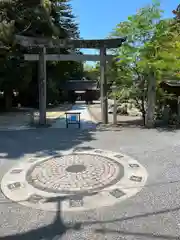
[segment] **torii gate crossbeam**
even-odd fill
[[[50,61],[54,60],[59,61],[86,61],[90,59],[90,61],[100,61],[100,77],[101,107],[102,123],[107,124],[108,122],[108,105],[107,90],[106,67],[106,62],[114,57],[106,55],[106,49],[115,48],[119,48],[126,39],[126,38],[107,39],[91,40],[82,40],[62,39],[40,38],[29,37],[17,35],[15,37],[16,43],[26,47],[36,48],[40,49],[40,53],[36,55],[37,54],[25,54],[24,56],[25,60],[32,61],[39,61],[39,101],[40,121],[40,125],[46,125],[46,61]],[[66,56],[61,54],[52,56],[52,54],[46,56],[46,48],[83,48],[100,49],[100,56],[94,55],[75,55],[71,54]]]

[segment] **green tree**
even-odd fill
[[[33,2],[17,0],[18,1],[0,1],[0,42],[1,46],[0,50],[1,60],[1,73],[0,88],[4,91],[5,101],[6,102],[5,106],[7,110],[11,107],[12,103],[12,94],[13,90],[21,91],[26,89],[32,77],[32,64],[23,62],[22,55],[25,50],[21,47],[16,45],[14,41],[14,35],[16,34],[37,35],[37,29],[40,29],[48,35],[52,35],[53,31],[49,24],[50,14],[48,16],[46,15],[50,10],[50,2],[44,2],[41,5],[40,2]],[[22,89],[24,85],[25,89]]]
[[[94,65],[90,65],[86,64],[84,66],[84,75],[87,79],[92,80],[98,80],[100,76],[100,68],[99,63],[98,63]]]
[[[36,94],[34,98],[38,99],[37,95],[37,91],[34,91],[34,86],[37,90],[37,85],[38,81],[37,76],[37,63],[24,62],[22,58],[23,54],[27,52],[35,52],[39,49],[26,49],[14,44],[14,34],[21,34],[29,36],[47,36],[55,38],[62,38],[69,37],[78,38],[79,36],[78,26],[72,13],[72,9],[67,0],[53,1],[46,0],[42,2],[36,1],[26,1],[19,0],[15,1],[11,1],[1,1],[0,4],[0,40],[1,46],[0,51],[1,59],[0,63],[2,73],[0,83],[0,88],[7,92],[7,100],[9,94],[9,99],[6,105],[10,107],[10,99],[13,89],[16,89],[21,92],[26,92],[27,97],[33,93]],[[47,64],[47,68],[48,76],[50,76],[48,86],[54,94],[58,98],[57,90],[59,85],[59,81],[64,79],[71,78],[70,73],[74,76],[76,71],[80,71],[81,64],[74,62],[51,62]],[[67,54],[71,52],[71,49],[61,49],[60,53]],[[47,49],[48,53],[53,49]],[[17,79],[13,78],[17,75]],[[25,89],[21,89],[23,85]],[[33,85],[33,89],[29,88]],[[13,61],[13,66],[12,63],[11,58]]]
[[[153,127],[155,118],[156,95],[157,85],[158,81],[162,80],[162,75],[172,74],[175,69],[177,69],[178,63],[177,58],[177,54],[175,54],[175,47],[174,38],[171,33],[170,28],[171,20],[162,20],[162,11],[158,2],[153,2],[152,4],[138,10],[136,14],[129,17],[127,21],[118,24],[112,35],[120,37],[127,36],[127,40],[122,47],[117,50],[117,68],[118,70],[117,83],[123,86],[123,92],[126,92],[126,96],[137,98],[137,102],[141,102],[141,106],[140,108],[143,114],[144,120],[147,127]]]

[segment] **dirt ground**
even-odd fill
[[[28,125],[30,121],[32,110],[37,119],[39,117],[39,113],[38,110],[19,108],[21,109],[16,109],[11,112],[4,113],[0,113],[0,128],[5,127],[20,126],[24,125]],[[66,104],[53,108],[47,109],[47,120],[54,120],[64,114],[64,112],[70,109],[71,107],[70,105]]]
[[[143,121],[141,117],[139,116],[127,116],[117,115],[117,125],[125,127],[127,126],[130,127],[137,126],[142,127],[143,125]],[[100,104],[94,104],[89,106],[89,110],[92,115],[96,121],[101,122],[101,111]],[[108,114],[108,118],[110,126],[113,122],[113,114]]]

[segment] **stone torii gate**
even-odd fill
[[[16,43],[21,45],[25,47],[38,48],[41,52],[38,54],[25,54],[24,59],[28,61],[39,61],[39,106],[40,118],[39,125],[46,125],[46,61],[100,61],[100,87],[101,109],[102,123],[107,124],[108,122],[108,105],[107,90],[106,67],[106,61],[112,61],[113,55],[106,55],[106,49],[119,48],[126,39],[124,38],[109,39],[93,40],[83,40],[61,39],[54,39],[42,38],[28,37],[17,35],[15,37]],[[46,48],[65,48],[78,49],[82,48],[95,49],[100,49],[100,55],[90,55],[68,54],[46,54]]]

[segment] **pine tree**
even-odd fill
[[[58,0],[52,0],[51,10],[52,10],[51,14],[52,16],[53,22],[55,26],[59,27],[59,28],[63,34],[64,31],[64,35],[60,36],[61,38],[65,37],[72,38],[74,39],[79,38],[79,33],[78,26],[75,21],[75,17],[72,12],[72,8],[70,4],[69,5],[70,0],[62,0],[56,1]]]
[[[35,0],[30,1],[20,0],[13,0],[7,1],[0,0],[0,41],[1,45],[0,52],[1,57],[0,62],[1,71],[0,82],[0,89],[7,92],[10,97],[13,88],[17,90],[17,91],[24,92],[26,97],[32,93],[37,96],[32,96],[32,99],[38,99],[37,92],[37,63],[25,62],[19,59],[19,55],[23,54],[23,53],[28,50],[14,44],[14,34],[19,34],[27,36],[44,36],[60,38],[79,38],[78,26],[75,21],[75,17],[73,15],[71,6],[67,0],[59,0],[61,1],[53,0],[52,1],[46,0],[42,2]],[[71,62],[48,62],[47,67],[47,72],[53,82],[53,88],[57,91],[59,80],[66,79],[71,77],[71,72],[74,73],[78,67],[79,63]],[[61,49],[60,53],[69,53],[69,49]],[[15,63],[17,67],[13,67]],[[47,85],[51,88],[50,84]],[[28,51],[33,51],[29,49]]]
[[[180,20],[180,4],[178,5],[176,10],[173,10],[173,14],[175,15],[176,20]]]

